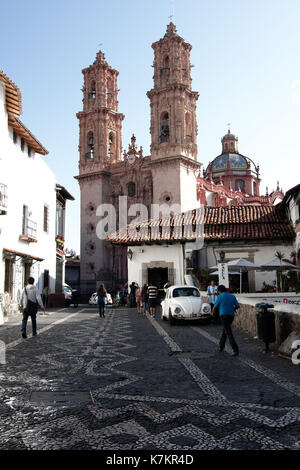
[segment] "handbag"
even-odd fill
[[[26,306],[22,312],[28,315],[37,314],[38,309],[37,304],[36,302],[32,302],[32,301],[28,299],[28,296],[26,288],[25,289],[25,293],[27,298],[27,302]]]

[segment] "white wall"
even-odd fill
[[[28,156],[26,143],[23,153],[20,147],[20,136],[17,143],[13,143],[13,130],[8,128],[5,104],[5,86],[0,81],[0,183],[7,184],[7,215],[0,215],[0,294],[4,292],[4,262],[2,256],[3,248],[14,250],[44,259],[41,263],[34,263],[31,273],[38,283],[41,292],[43,284],[43,279],[42,275],[45,269],[49,271],[51,292],[55,292],[56,258],[55,225],[56,215],[56,204],[55,177],[44,161],[47,157],[32,152],[32,157]],[[37,243],[26,243],[19,240],[22,229],[23,205],[27,205],[31,214],[29,219],[37,223]],[[23,271],[20,259],[16,261],[13,292],[13,298],[17,301],[23,282]],[[43,216],[44,204],[49,206],[49,229],[47,234],[43,230]]]
[[[180,170],[180,183],[181,205],[181,211],[184,212],[198,208],[199,208],[199,202],[197,199],[197,182],[196,175],[193,170],[189,170],[183,165],[181,165]]]
[[[163,261],[167,263],[174,263],[174,280],[175,284],[184,284],[184,273],[183,256],[182,245],[178,244],[172,245],[151,245],[131,246],[127,248],[133,252],[132,260],[128,259],[128,283],[137,282],[141,287],[142,283],[142,264],[145,263],[158,262]]]

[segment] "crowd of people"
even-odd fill
[[[207,294],[209,298],[209,303],[211,307],[212,319],[214,324],[222,323],[223,329],[219,344],[220,353],[224,350],[226,341],[228,337],[234,356],[239,355],[239,349],[232,332],[231,327],[236,311],[240,306],[235,296],[229,292],[224,285],[217,286],[213,279],[207,289]],[[136,282],[132,282],[129,287],[129,299],[124,292],[124,297],[119,296],[120,305],[128,303],[127,305],[132,308],[136,307],[139,314],[148,314],[153,317],[155,315],[158,302],[158,288],[153,284],[145,284],[141,288]],[[33,337],[37,335],[36,315],[38,310],[38,306],[45,311],[44,305],[47,301],[45,298],[47,293],[43,291],[43,297],[44,303],[34,283],[34,279],[30,277],[27,285],[24,289],[21,297],[20,308],[23,312],[21,332],[24,339],[28,338],[26,330],[28,319],[31,316]],[[99,313],[100,318],[105,318],[105,309],[107,294],[104,284],[100,284],[97,290],[97,294]],[[171,285],[168,281],[163,288],[167,289]]]

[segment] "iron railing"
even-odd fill
[[[26,235],[33,238],[37,238],[37,223],[32,221],[28,219],[24,219],[23,222],[23,235]]]

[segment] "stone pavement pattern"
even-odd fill
[[[274,355],[262,355],[258,342],[242,334],[234,332],[241,350],[240,358],[233,358],[227,352],[219,353],[217,349],[220,327],[189,324],[171,326],[161,320],[157,313],[156,319],[139,315],[135,309],[108,310],[105,318],[100,319],[94,307],[67,309],[39,318],[39,335],[33,338],[20,339],[20,327],[16,324],[8,324],[0,328],[0,339],[7,344],[7,363],[0,366],[0,449],[93,449],[114,450],[143,449],[173,450],[240,449],[300,449],[300,368]]]

